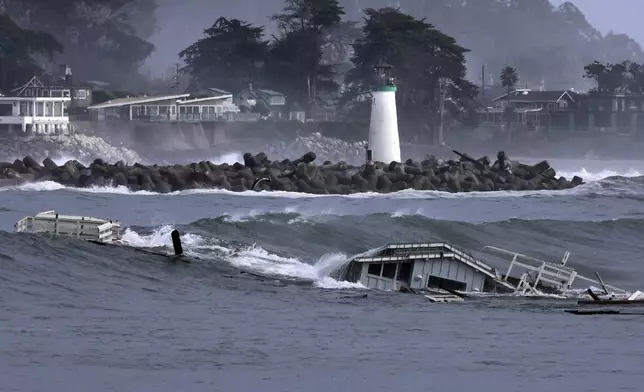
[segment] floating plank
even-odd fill
[[[577,315],[595,315],[614,314],[618,314],[622,313],[619,310],[609,309],[585,310],[573,309],[569,310],[565,310],[566,313],[569,313]]]
[[[625,299],[612,299],[614,300],[606,299],[601,299],[597,300],[593,299],[581,299],[576,302],[580,305],[595,305],[599,306],[612,305],[637,306],[644,306],[644,299],[631,300]]]
[[[424,295],[428,300],[434,303],[443,303],[460,302],[464,301],[464,299],[460,297],[454,295],[448,294],[434,294],[432,295]]]

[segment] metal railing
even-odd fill
[[[257,113],[235,113],[232,112],[228,113],[195,113],[193,114],[181,113],[174,115],[169,114],[149,115],[143,115],[133,116],[133,120],[137,121],[160,122],[215,122],[238,121],[246,121],[250,122],[259,120],[261,116]]]
[[[55,211],[47,211],[33,216],[28,216],[18,221],[14,226],[14,232],[42,232],[82,239],[106,242],[119,238],[120,233],[120,223],[111,221],[104,221],[95,218],[78,216],[66,216],[55,213]]]

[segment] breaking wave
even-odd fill
[[[359,284],[337,281],[337,274],[351,258],[392,242],[448,241],[492,264],[498,262],[477,251],[486,245],[495,245],[554,262],[559,261],[566,250],[572,253],[569,264],[588,276],[597,271],[611,284],[637,287],[644,278],[639,259],[644,250],[639,239],[644,227],[644,219],[621,219],[593,222],[511,219],[506,221],[477,224],[461,222],[434,220],[419,214],[371,214],[366,216],[304,215],[297,213],[267,213],[237,218],[227,215],[199,220],[186,225],[165,225],[152,229],[134,227],[126,229],[123,239],[132,246],[146,248],[163,248],[169,254],[171,247],[170,233],[175,227],[181,231],[185,250],[188,255],[215,263],[225,263],[234,268],[263,276],[311,283],[315,286],[330,289],[355,289],[364,288]],[[597,246],[601,243],[610,243],[610,246]]]
[[[607,283],[628,289],[639,289],[644,278],[640,257],[644,252],[641,234],[644,229],[644,219],[630,218],[597,221],[535,220],[513,219],[484,223],[471,223],[432,219],[428,211],[420,209],[361,215],[337,215],[330,211],[306,214],[293,211],[221,215],[216,217],[199,219],[187,224],[163,224],[151,226],[131,226],[124,230],[123,241],[134,248],[142,248],[168,255],[172,252],[170,232],[175,228],[181,231],[184,251],[193,261],[186,270],[192,279],[221,279],[225,276],[237,276],[242,273],[253,278],[293,285],[307,285],[323,289],[358,290],[365,288],[359,284],[339,280],[340,272],[355,255],[363,254],[390,242],[446,241],[501,269],[505,267],[479,251],[484,245],[493,245],[554,262],[559,261],[566,250],[571,252],[569,264],[588,277],[598,271]],[[135,258],[131,247],[103,247],[97,252],[96,245],[65,238],[54,239],[45,235],[13,234],[0,231],[3,248],[0,252],[0,267],[3,271],[2,280],[18,283],[42,278],[42,283],[56,278],[51,276],[55,271],[77,282],[85,274],[106,274],[105,279],[139,279],[160,273],[158,262],[168,263],[144,252]],[[23,270],[16,276],[16,269]],[[14,274],[5,272],[9,268]]]
[[[202,260],[217,262],[225,261],[235,268],[268,277],[294,279],[312,282],[314,286],[329,289],[354,289],[363,288],[362,284],[339,281],[330,276],[348,262],[350,258],[344,253],[329,253],[323,255],[313,262],[304,262],[295,257],[281,256],[270,252],[255,244],[239,244],[235,246],[233,242],[227,243],[215,238],[210,238],[188,232],[182,235],[182,241],[186,254]],[[175,227],[169,225],[164,225],[147,234],[141,234],[131,229],[126,229],[122,237],[123,241],[132,246],[140,248],[162,248],[171,249],[172,245],[170,234]]]

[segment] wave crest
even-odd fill
[[[224,261],[236,268],[264,276],[269,276],[278,279],[290,279],[310,281],[314,286],[327,289],[356,289],[365,288],[360,284],[335,280],[331,275],[351,259],[346,255],[341,253],[333,253],[325,254],[312,264],[307,263],[293,257],[285,257],[269,252],[261,247],[254,244],[238,248],[213,238],[209,238],[193,233],[187,232],[182,234],[182,241],[185,254],[194,257],[215,262]],[[130,228],[126,229],[122,237],[123,241],[128,245],[141,248],[172,248],[171,232],[175,229],[173,225],[164,225],[147,234],[141,234]]]

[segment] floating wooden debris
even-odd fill
[[[621,311],[612,309],[608,309],[586,310],[572,309],[570,310],[565,310],[566,313],[569,313],[577,315],[598,315],[615,314],[619,314],[622,312]]]
[[[85,216],[61,215],[54,210],[50,210],[39,213],[34,216],[28,216],[18,221],[14,226],[14,232],[41,233],[47,233],[103,243],[111,243],[120,240],[120,222],[117,220],[107,219]]]
[[[616,296],[610,295],[601,297],[596,294],[590,289],[588,289],[587,292],[592,299],[582,299],[578,300],[578,305],[592,305],[597,306],[614,305],[637,306],[644,306],[644,295],[641,291],[637,291],[631,294],[627,297],[622,295],[623,296]]]
[[[125,245],[121,240],[120,230],[122,226],[118,220],[107,219],[85,216],[61,215],[54,210],[50,210],[39,213],[34,216],[27,216],[18,221],[14,226],[14,232],[35,233],[48,233],[57,236],[62,236],[80,239],[100,245]],[[180,260],[189,264],[190,261],[183,257],[184,254],[179,231],[175,229],[171,233],[174,255],[170,257],[174,260]],[[167,257],[170,255],[148,249],[132,247],[136,251]]]

